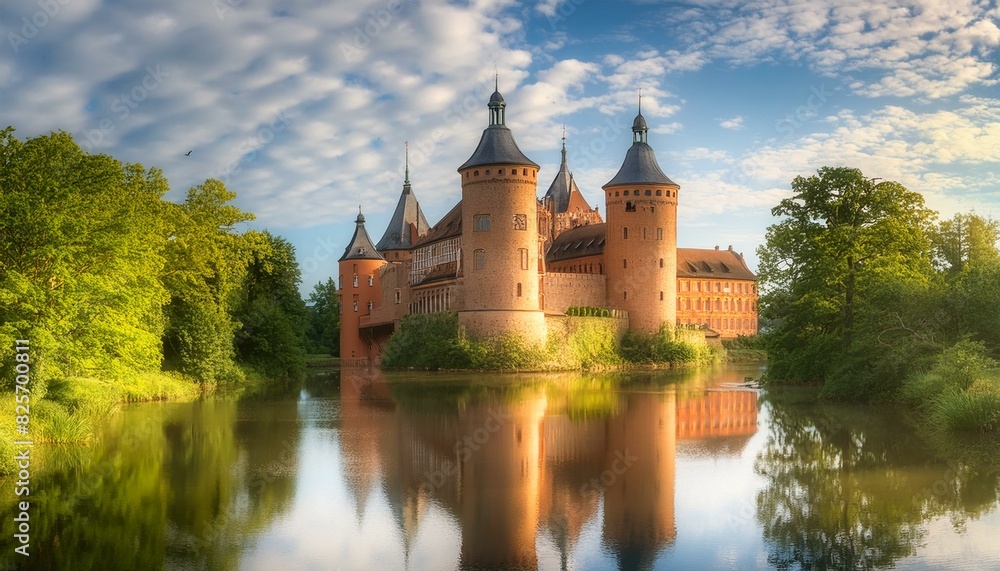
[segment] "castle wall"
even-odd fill
[[[542,279],[543,283],[542,292],[544,307],[545,311],[554,311],[563,313],[570,307],[576,306],[589,307],[605,307],[606,299],[606,276],[597,274],[548,273]]]
[[[539,311],[495,310],[487,310],[483,311],[468,311],[459,313],[459,322],[466,332],[476,336],[485,338],[501,334],[513,334],[518,335],[533,343],[544,344],[547,331],[543,312]]]

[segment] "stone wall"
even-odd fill
[[[547,311],[564,312],[570,307],[576,306],[589,307],[606,307],[606,276],[597,274],[548,273],[542,277],[542,284],[543,308]]]

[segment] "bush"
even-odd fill
[[[460,337],[457,313],[451,312],[430,314],[417,314],[404,317],[401,322],[400,330],[391,336],[383,355],[382,364],[390,368],[413,368],[432,369],[447,368],[452,369],[471,368],[473,363],[468,346],[464,345]]]
[[[957,431],[1000,431],[1000,392],[961,393],[948,391],[940,395],[934,402],[931,414],[931,424],[939,428]]]
[[[666,363],[676,364],[710,360],[713,356],[704,340],[703,333],[699,330],[694,330],[683,328],[672,328],[663,324],[658,332],[654,334],[632,331],[627,332],[622,338],[620,351],[622,356],[626,361],[637,364]]]

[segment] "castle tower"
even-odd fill
[[[633,122],[633,142],[618,173],[603,188],[606,194],[606,234],[605,261],[608,307],[628,311],[630,329],[655,333],[663,322],[673,327],[676,321],[676,219],[679,186],[668,178],[659,167],[652,148],[647,143],[647,125],[641,110]]]
[[[408,161],[408,144],[405,153],[405,171],[403,188],[395,210],[383,236],[376,245],[376,249],[388,262],[403,262],[412,260],[412,248],[418,239],[427,233],[430,227],[413,192],[409,178]]]
[[[352,238],[343,255],[339,260],[339,278],[341,301],[340,355],[343,364],[348,365],[366,363],[371,357],[366,344],[362,341],[360,329],[361,318],[370,315],[372,310],[381,302],[381,288],[378,269],[386,263],[373,244],[365,229],[365,217],[359,212],[356,221],[356,229]]]
[[[489,122],[474,153],[459,169],[462,185],[462,227],[461,273],[464,277],[465,309],[459,313],[459,322],[471,335],[485,336],[498,333],[515,333],[534,343],[545,343],[545,325],[539,295],[539,255],[540,247],[537,218],[537,175],[539,167],[520,151],[505,123],[505,101],[496,90],[489,100]]]
[[[565,131],[562,138],[562,158],[560,168],[548,189],[543,199],[544,206],[551,214],[551,228],[544,229],[549,240],[553,240],[564,231],[583,225],[598,224],[603,222],[597,208],[592,209],[580,191],[568,166],[567,158]]]

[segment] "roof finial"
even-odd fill
[[[566,130],[565,125],[563,125],[562,142],[562,148],[561,152],[562,156],[562,166],[565,167],[567,162],[566,155]]]
[[[641,88],[639,88],[638,93],[638,114],[641,115],[641,99],[642,95],[641,92]]]
[[[409,179],[408,164],[408,141],[404,141],[404,156],[405,172],[404,185],[409,185],[410,183]]]
[[[498,91],[498,71],[496,63],[494,66],[495,70],[495,91],[499,92]]]

